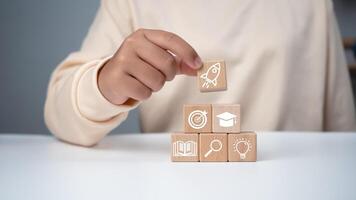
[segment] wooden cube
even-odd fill
[[[213,132],[220,133],[218,132],[233,133],[238,133],[240,132],[241,122],[240,105],[238,104],[216,104],[212,105],[212,128]]]
[[[188,133],[204,133],[211,132],[212,128],[211,121],[212,121],[211,116],[211,109],[212,109],[210,104],[195,104],[191,105],[184,105],[184,109],[183,113],[184,117],[184,131]]]
[[[228,134],[228,160],[231,161],[237,161],[241,162],[245,161],[250,162],[256,161],[257,157],[257,136],[255,132],[242,132],[238,134]]]
[[[195,162],[199,161],[199,135],[197,134],[173,133],[175,134],[171,134],[171,160],[175,162]]]
[[[211,133],[213,134],[200,134],[199,138],[200,148],[200,161],[203,162],[225,162],[227,161],[228,151],[227,153],[228,148],[227,139],[227,134],[215,134]]]
[[[226,90],[227,88],[226,71],[225,62],[223,61],[206,61],[208,62],[204,62],[203,67],[201,67],[198,71],[197,75],[198,81],[198,85],[200,89],[201,92],[209,92]]]

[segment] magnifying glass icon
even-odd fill
[[[222,148],[222,142],[220,140],[216,139],[215,139],[211,141],[210,145],[210,149],[204,156],[205,158],[209,156],[212,152],[217,152],[221,150]],[[215,144],[215,148],[214,146]]]

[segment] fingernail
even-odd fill
[[[196,57],[194,61],[194,66],[193,67],[194,69],[198,69],[201,68],[202,64],[203,64],[201,59],[199,58],[201,57]]]

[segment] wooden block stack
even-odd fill
[[[184,105],[183,115],[184,115],[184,133],[173,133],[171,136],[172,151],[171,152],[171,160],[175,162],[213,162],[256,161],[257,155],[257,136],[255,132],[247,131],[241,131],[241,112],[240,105],[236,104],[194,104],[190,105]],[[225,65],[223,61],[205,63],[201,70],[198,73],[199,80],[198,82],[201,92],[208,92],[226,90],[226,74]]]
[[[201,104],[197,105],[184,105],[184,133],[175,133],[171,135],[172,147],[172,153],[171,157],[172,161],[196,161],[207,162],[248,161],[256,161],[256,150],[257,138],[255,132],[247,131],[240,131],[241,118],[240,111],[240,105],[236,104]]]

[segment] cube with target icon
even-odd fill
[[[212,130],[212,108],[211,104],[192,104],[188,105],[184,105],[183,116],[184,114],[184,131],[188,133],[210,133]]]

